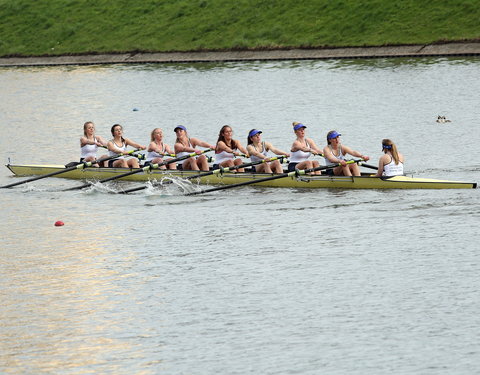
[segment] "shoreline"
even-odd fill
[[[244,50],[240,51],[183,52],[133,53],[78,55],[71,55],[28,57],[0,57],[0,67],[15,67],[73,65],[127,64],[166,63],[228,62],[237,61],[299,60],[345,59],[368,58],[418,57],[480,56],[480,42],[457,43],[372,47],[323,48],[311,49]]]

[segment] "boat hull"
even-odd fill
[[[366,175],[358,177],[336,176],[323,176],[314,176],[288,177],[256,183],[254,186],[294,188],[330,188],[353,189],[463,189],[476,188],[477,184],[467,182],[397,176],[388,178],[379,178]],[[117,176],[130,170],[121,168],[81,168],[62,173],[55,176],[70,179],[94,181]],[[218,185],[229,185],[268,177],[272,174],[252,173],[225,173],[223,174],[205,176],[191,180],[201,184]],[[143,171],[118,180],[143,182],[151,180],[161,180],[165,178],[189,178],[203,172],[189,171],[175,171],[153,170],[149,172]],[[6,165],[16,176],[27,176],[44,175],[66,169],[61,165]]]

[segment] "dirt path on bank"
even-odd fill
[[[447,56],[480,56],[480,42],[471,42],[469,43],[452,43],[429,45],[394,46],[374,47],[366,47],[311,49],[300,49],[253,51],[198,52],[141,53],[109,54],[65,56],[30,57],[12,57],[0,58],[0,66],[40,66],[63,65],[122,64],[165,63],[208,62],[267,60],[303,60],[369,58],[408,57]]]

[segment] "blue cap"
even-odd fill
[[[185,131],[187,131],[186,127],[182,125],[179,125],[174,128],[174,132],[176,132],[177,129],[181,129]]]
[[[252,129],[254,130],[251,130],[248,136],[251,137],[257,134],[262,133],[262,131],[256,129]]]
[[[306,128],[306,126],[300,123],[296,125],[295,124],[294,129],[295,131],[302,128]]]
[[[337,136],[341,136],[341,134],[336,131],[331,131],[333,132],[329,132],[329,134],[327,136],[327,140],[333,139],[339,137]]]

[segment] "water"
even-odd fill
[[[54,177],[1,191],[0,372],[14,374],[247,374],[413,374],[471,374],[480,372],[478,252],[480,205],[479,190],[425,191],[298,190],[246,187],[186,198],[181,184],[164,189],[149,189],[127,196],[110,194],[118,185],[84,191],[60,192],[79,183]],[[164,127],[167,143],[173,144],[173,126],[184,123],[193,135],[213,143],[222,124],[230,124],[243,144],[250,128],[263,129],[263,136],[279,148],[288,149],[293,139],[290,122],[301,121],[308,126],[307,133],[323,146],[326,133],[334,128],[343,134],[343,143],[371,156],[373,165],[379,159],[381,138],[392,137],[406,157],[409,175],[479,182],[479,59],[412,59],[123,66],[67,67],[0,69],[0,151],[2,160],[18,163],[65,163],[78,159],[78,142],[84,121],[94,120],[99,134],[107,137],[112,124],[123,123],[127,137],[146,144],[152,127]],[[16,181],[5,167],[0,174],[0,185]],[[436,124],[436,115],[446,115],[452,123]],[[55,220],[65,221],[65,227],[54,227]]]

